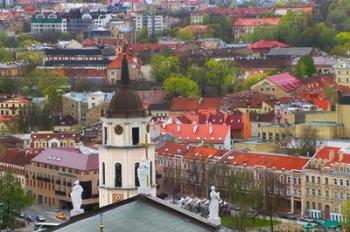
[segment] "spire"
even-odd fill
[[[129,75],[128,63],[125,52],[123,55],[123,56],[121,72],[121,84],[124,85],[129,85],[130,80]]]

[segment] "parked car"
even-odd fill
[[[280,217],[291,220],[296,220],[297,218],[297,216],[290,212],[286,213],[282,213],[280,216]]]
[[[26,216],[24,212],[22,210],[19,214],[19,217],[22,218],[26,218]]]
[[[65,214],[61,213],[59,213],[55,215],[55,219],[56,218],[60,220],[65,220],[66,218]]]
[[[301,221],[308,222],[314,222],[315,220],[311,218],[304,216],[303,215],[300,219]]]
[[[39,215],[37,215],[35,219],[37,220],[35,221],[42,222],[46,221],[46,220],[43,216]]]
[[[35,220],[34,216],[26,216],[25,219],[27,222],[34,222]]]

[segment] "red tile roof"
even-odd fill
[[[199,109],[219,109],[220,107],[221,102],[221,98],[202,98],[198,100],[200,101],[200,105],[199,103]]]
[[[37,155],[25,150],[15,149],[7,149],[4,153],[0,155],[0,163],[4,163],[13,165],[20,166],[24,167],[25,165],[30,164],[31,159],[32,159]]]
[[[257,166],[265,167],[270,169],[274,168],[280,170],[301,170],[306,164],[309,160],[309,158],[298,156],[289,156],[281,154],[272,154],[252,153],[236,151],[232,151],[231,153],[226,155],[222,160],[225,163],[242,166],[244,165],[252,167]]]
[[[174,157],[176,155],[180,155],[184,157],[182,158],[189,159],[201,159],[205,160],[210,159],[217,159],[223,157],[226,152],[227,154],[227,151],[225,150],[212,147],[204,146],[191,146],[183,144],[173,143],[167,143],[156,149],[156,152],[158,156]]]
[[[121,69],[123,57],[124,57],[124,54],[119,54],[111,63],[107,65],[107,69]],[[138,69],[141,68],[142,65],[140,60],[135,57],[133,57],[129,54],[125,54],[128,61],[130,67],[134,67]]]
[[[227,151],[225,150],[212,147],[202,146],[196,146],[194,147],[190,147],[190,149],[182,156],[186,159],[198,159],[202,160],[213,159],[218,159],[224,156],[224,155]]]
[[[186,151],[187,147],[185,144],[171,143],[167,143],[162,146],[156,149],[156,151],[157,155],[166,156],[172,157],[176,155],[183,155]]]
[[[237,108],[261,108],[263,101],[271,106],[275,105],[274,104],[277,100],[275,96],[261,93],[256,91],[247,90],[247,91],[236,92],[231,94],[227,94],[223,99],[222,109],[227,110],[233,110]]]
[[[254,43],[250,44],[248,48],[253,49],[270,49],[276,47],[288,47],[288,45],[280,42],[278,41],[272,41],[262,40]]]
[[[198,98],[192,98],[174,97],[176,98],[172,98],[170,104],[170,111],[195,111],[198,109],[199,105],[199,103]]]
[[[291,74],[288,72],[284,73],[278,74],[271,76],[270,75],[267,79],[272,82],[277,86],[289,93],[294,91],[296,90],[303,85],[303,82],[299,80]]]
[[[15,118],[14,116],[6,115],[0,115],[0,123],[12,122]]]
[[[316,153],[313,158],[318,159],[326,160],[325,167],[332,167],[330,166],[334,163],[343,163],[350,164],[350,150],[348,149],[343,149],[339,147],[332,147],[327,146],[323,147],[319,150]]]
[[[196,125],[192,124],[185,124],[177,125],[173,124],[169,124],[161,128],[161,132],[165,134],[169,134],[186,143],[200,143],[202,142],[211,144],[216,143],[223,144],[225,139],[230,133],[230,126],[223,124],[217,124],[213,125],[203,124]]]
[[[280,18],[238,18],[234,23],[235,26],[252,26],[269,25],[278,25],[280,21]]]

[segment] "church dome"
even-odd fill
[[[125,54],[122,62],[121,75],[121,86],[114,95],[111,101],[108,109],[106,113],[106,118],[136,118],[145,117],[145,113],[142,104],[142,102],[138,94],[130,88],[129,83],[130,82],[129,75],[128,64]]]

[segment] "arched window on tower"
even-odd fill
[[[135,176],[135,187],[139,187],[140,185],[138,177],[137,170],[139,166],[139,162],[138,162],[136,163],[135,164],[134,172]]]
[[[103,161],[102,166],[102,185],[105,185],[105,164]]]
[[[122,165],[120,163],[116,163],[115,166],[115,187],[122,187]]]

